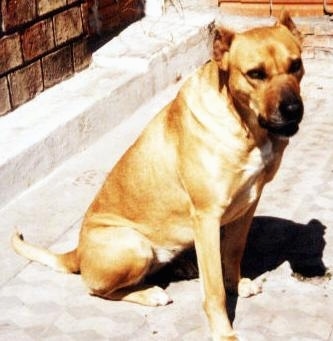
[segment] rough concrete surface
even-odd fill
[[[198,279],[171,281],[165,288],[173,299],[173,304],[164,307],[154,308],[121,302],[113,302],[89,296],[79,276],[56,273],[36,263],[29,263],[13,253],[9,245],[9,237],[16,227],[25,235],[26,239],[59,251],[69,250],[76,245],[81,220],[85,210],[102,182],[107,172],[118,159],[153,115],[175,95],[179,84],[175,84],[155,96],[126,120],[56,169],[49,175],[5,206],[0,212],[0,238],[2,242],[0,253],[0,340],[78,340],[82,341],[159,340],[210,340],[207,323],[202,310],[199,284]],[[242,340],[257,341],[265,340],[274,341],[288,340],[299,341],[333,341],[333,284],[330,273],[333,269],[333,133],[332,97],[333,89],[333,64],[323,60],[305,60],[306,74],[303,81],[303,96],[305,104],[305,115],[299,133],[292,138],[277,176],[266,188],[257,211],[243,263],[243,272],[261,282],[263,286],[263,293],[248,299],[229,297],[229,310],[235,328]],[[319,275],[308,279],[304,274]],[[304,275],[292,275],[294,270]],[[324,266],[328,270],[324,276]]]

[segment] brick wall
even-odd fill
[[[0,19],[1,23],[0,32],[0,115],[4,114],[17,107],[32,98],[37,94],[47,88],[70,76],[75,72],[81,70],[89,64],[91,54],[88,47],[87,4],[85,0],[1,0],[1,6]]]
[[[305,58],[313,58],[328,61],[333,61],[333,21],[329,20],[329,18],[322,18],[322,21],[318,18],[314,18],[310,20],[306,20],[306,18],[304,18],[297,22],[297,26],[302,33],[304,37],[303,46],[303,54]]]
[[[89,6],[89,24],[92,34],[102,35],[117,32],[122,28],[139,19],[144,15],[144,0],[88,0]]]
[[[91,45],[109,33],[117,33],[121,29],[143,16],[144,0],[5,0],[1,0],[0,15],[0,115],[5,114],[31,99],[37,94],[88,66],[91,58]]]
[[[323,0],[218,0],[220,6],[224,11],[226,13],[241,15],[249,15],[264,16],[275,15],[280,12],[281,8],[286,8],[294,16],[314,16],[323,15],[324,11]],[[329,2],[333,0],[327,0]]]

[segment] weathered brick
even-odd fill
[[[42,58],[42,63],[44,78],[44,87],[46,88],[51,86],[59,82],[73,74],[72,52],[70,46],[65,46],[59,50],[48,55]]]
[[[110,4],[112,5],[100,7],[98,11],[99,17],[99,18],[103,23],[106,19],[107,20],[110,18],[116,17],[120,17],[119,9],[119,5],[117,4]]]
[[[9,82],[12,101],[12,104],[14,108],[33,98],[35,95],[43,90],[43,85],[41,65],[40,60],[9,75]]]
[[[83,32],[83,30],[80,7],[73,7],[73,8],[55,15],[53,19],[54,21],[55,39],[57,47],[58,46],[76,37],[80,36]]]
[[[293,16],[299,17],[310,16],[322,16],[323,14],[323,5],[313,0],[311,0],[311,3],[307,3],[299,4],[292,3],[284,5],[280,4],[276,4],[274,0],[272,10],[272,15],[278,18],[281,11],[282,6],[283,7],[288,10],[289,13]]]
[[[10,70],[15,67],[19,66],[23,62],[20,44],[20,38],[18,33],[2,37],[0,40],[0,75]]]
[[[3,18],[3,28],[5,32],[11,29],[28,22],[36,18],[36,5],[35,0],[2,0],[1,3],[1,10]]]
[[[305,46],[324,47],[329,46],[329,36],[325,36],[321,35],[322,36],[312,35],[308,35],[304,37],[304,43],[303,41],[304,46]]]
[[[10,96],[9,91],[7,79],[6,77],[2,77],[1,79],[0,77],[0,116],[5,114],[9,111],[11,110]]]
[[[302,57],[306,59],[314,59],[315,57],[315,48],[311,46],[312,47],[308,47],[306,46],[304,47],[303,48],[302,53]]]
[[[60,8],[66,5],[66,0],[37,0],[38,6],[37,4],[38,10],[38,14],[41,15],[45,14]]]
[[[333,59],[333,49],[332,49],[328,47],[318,47],[316,48],[315,49],[315,58],[319,60],[332,61]]]
[[[89,47],[88,41],[89,40],[85,39],[83,41],[77,42],[73,44],[73,57],[74,71],[77,72],[89,66],[91,59],[91,51]]]
[[[115,29],[120,27],[121,23],[121,18],[119,10],[119,4],[113,4],[113,3],[106,6],[100,7],[98,11],[99,19],[100,21],[99,26],[100,24],[100,29],[101,33],[115,30]]]
[[[39,22],[25,30],[25,31],[22,35],[22,47],[24,59],[28,61],[52,49],[55,46],[53,34],[52,19],[48,19],[43,21]]]
[[[86,2],[81,5],[82,20],[82,24],[83,28],[82,27],[83,33],[88,35],[90,34],[89,21],[89,6],[87,2]]]
[[[333,48],[333,35],[329,36],[329,38],[328,47]]]
[[[315,26],[315,34],[318,35],[333,35],[333,24],[332,22],[329,22],[321,24]]]
[[[119,9],[119,3],[117,1],[103,0],[99,0],[98,3],[98,7],[99,9],[104,7],[107,6],[113,6],[113,5],[117,7],[118,7],[118,11]]]
[[[113,31],[121,26],[121,19],[119,15],[116,15],[118,16],[108,18],[103,20],[101,23],[100,30],[102,33],[105,32]]]
[[[270,16],[270,8],[269,1],[268,1],[261,3],[240,3],[239,1],[235,1],[229,2],[221,1],[218,3],[224,14],[241,15],[264,16]]]
[[[297,28],[300,30],[303,35],[310,35],[314,34],[314,25],[309,22],[302,22],[297,24]]]
[[[119,10],[121,18],[121,23],[124,24],[128,24],[133,22],[137,20],[143,16],[144,12],[144,8],[142,5],[142,1],[138,0],[127,0],[119,2]]]

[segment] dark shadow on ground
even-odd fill
[[[261,216],[254,218],[249,235],[246,249],[244,255],[242,265],[242,273],[244,277],[255,278],[264,273],[273,270],[287,260],[290,264],[292,271],[298,273],[306,277],[323,276],[327,270],[322,259],[325,244],[324,233],[326,228],[320,221],[313,219],[307,224],[301,224],[285,219]]]
[[[241,267],[243,277],[248,277],[253,279],[268,271],[274,270],[284,262],[288,261],[293,272],[306,277],[323,276],[327,271],[322,259],[325,242],[324,235],[325,227],[320,221],[313,219],[307,224],[296,223],[290,220],[272,217],[263,216],[259,216],[254,218],[249,234],[247,243]],[[198,278],[197,259],[193,248],[185,252],[172,262],[166,266],[157,273],[147,279],[147,282],[157,284],[163,287],[167,287],[170,282],[189,279]],[[228,309],[230,320],[233,321],[237,302],[237,296],[228,295]]]

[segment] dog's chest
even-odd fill
[[[274,155],[272,143],[270,140],[267,140],[265,144],[260,147],[256,147],[250,152],[246,162],[243,167],[244,172],[246,177],[250,177],[250,178],[254,177],[256,178],[259,174],[263,173],[266,167],[270,165],[274,158]]]
[[[239,201],[245,204],[251,204],[259,198],[260,194],[263,186],[266,181],[266,171],[274,160],[275,156],[273,150],[271,141],[268,140],[263,146],[253,149],[249,155],[246,163],[243,165],[241,175],[243,185],[239,192]]]
[[[233,174],[233,178],[230,185],[229,191],[222,204],[226,209],[221,218],[221,224],[223,225],[240,217],[259,199],[262,189],[266,181],[266,170],[274,159],[274,155],[271,142],[269,142],[261,147],[253,149],[248,155],[247,159]]]

